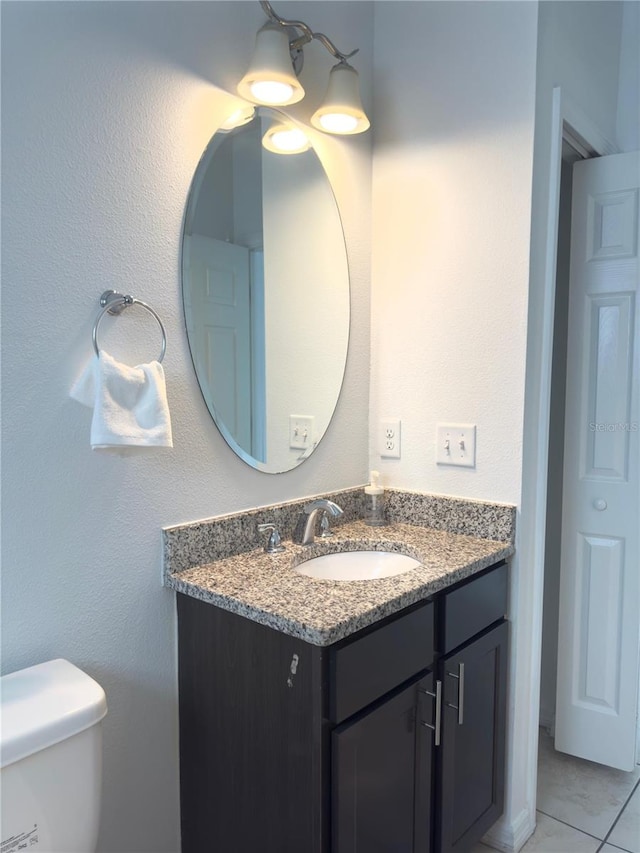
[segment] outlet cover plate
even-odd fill
[[[459,466],[474,468],[476,463],[476,424],[445,424],[439,423],[436,428],[436,464],[441,465]]]
[[[400,458],[401,454],[401,421],[398,419],[388,419],[381,419],[379,423],[379,452],[381,457],[386,458]]]

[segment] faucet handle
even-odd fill
[[[282,552],[286,550],[285,546],[281,542],[281,538],[279,532],[274,524],[267,523],[258,524],[258,531],[262,533],[270,530],[270,534],[264,548],[264,552],[272,554]]]

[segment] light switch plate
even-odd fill
[[[468,467],[475,468],[476,456],[476,424],[437,424],[436,433],[436,464],[441,465],[446,465]]]
[[[315,417],[311,415],[289,415],[289,447],[293,449],[306,449],[312,447],[315,439],[314,435],[315,431]]]

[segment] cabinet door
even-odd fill
[[[504,790],[505,729],[508,623],[502,622],[496,627],[442,660],[439,668],[444,692],[442,743],[438,765],[438,850],[443,853],[466,853],[502,814]]]
[[[417,812],[430,807],[430,774],[422,773],[420,802],[416,808],[416,736],[417,708],[422,706],[421,689],[431,690],[432,675],[429,675],[387,700],[353,722],[339,727],[332,732],[332,853],[413,853],[416,818]],[[431,762],[429,737],[420,739],[420,765],[430,769]],[[422,823],[429,824],[429,815],[421,812]]]

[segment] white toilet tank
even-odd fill
[[[0,677],[1,705],[0,733],[1,853],[90,853],[95,850],[99,824],[102,759],[101,721],[107,712],[105,693],[98,683],[67,660],[57,659]]]

